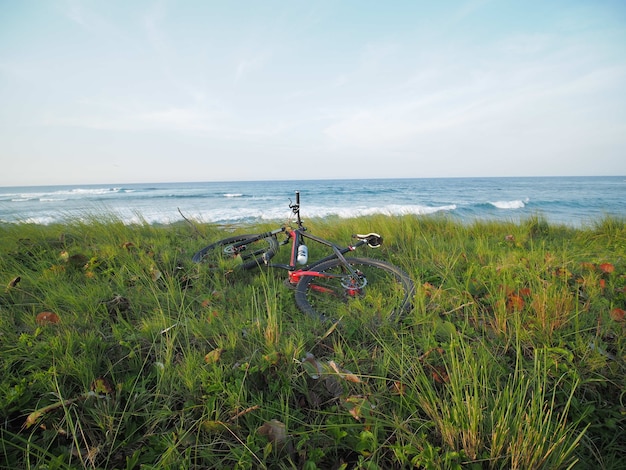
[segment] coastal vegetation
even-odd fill
[[[376,231],[386,238],[382,249],[357,254],[387,260],[410,274],[416,285],[412,311],[392,323],[376,310],[364,316],[345,315],[339,323],[323,323],[299,312],[282,271],[213,272],[190,261],[193,253],[208,243],[238,233],[268,230],[266,225],[227,227],[209,224],[129,225],[107,216],[57,225],[9,224],[0,226],[0,464],[4,468],[121,468],[125,469],[178,468],[419,468],[436,469],[622,468],[626,457],[626,221],[607,217],[581,228],[550,224],[539,215],[520,222],[477,221],[463,224],[447,217],[375,217],[306,220],[312,233],[347,245],[352,233]]]

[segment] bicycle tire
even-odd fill
[[[266,261],[273,257],[278,249],[278,242],[275,236],[261,238],[256,234],[245,234],[231,237],[217,241],[203,248],[194,254],[192,258],[192,262],[208,264],[210,269],[221,269],[225,270],[230,269],[242,269],[246,270],[255,268],[264,265]],[[241,242],[245,242],[235,248],[233,245]],[[250,243],[245,243],[248,239]]]
[[[375,315],[387,320],[398,318],[412,308],[411,302],[415,291],[415,286],[409,275],[397,267],[384,261],[368,258],[350,257],[346,259],[350,265],[364,275],[366,285],[359,289],[349,288],[341,284],[341,278],[337,277],[329,278],[307,275],[302,276],[296,287],[295,297],[298,308],[304,313],[325,321],[332,320],[345,315],[353,315],[360,312],[367,315]],[[312,271],[337,275],[347,272],[342,260],[334,259],[312,267]]]

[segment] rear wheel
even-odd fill
[[[192,260],[197,263],[207,264],[210,269],[222,270],[243,269],[251,269],[262,265],[274,255],[278,248],[278,242],[275,236],[271,236],[264,238],[258,238],[258,235],[252,234],[246,234],[231,237],[218,241],[205,247],[194,254]]]
[[[297,284],[295,295],[296,302],[300,310],[307,314],[326,320],[332,320],[340,317],[360,315],[365,318],[378,318],[382,320],[397,318],[410,310],[412,297],[415,290],[414,283],[405,272],[393,265],[379,260],[364,258],[345,258],[357,275],[353,277],[340,259],[333,259],[311,268],[320,275],[304,275]]]

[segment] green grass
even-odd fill
[[[356,253],[386,260],[409,272],[417,287],[412,310],[396,323],[365,320],[347,314],[337,326],[306,317],[299,312],[281,271],[215,273],[191,263],[191,255],[204,245],[235,233],[268,230],[269,225],[225,229],[214,225],[127,226],[112,217],[63,225],[1,225],[0,239],[0,468],[424,468],[622,468],[626,457],[626,322],[626,221],[607,218],[580,229],[551,225],[538,216],[519,223],[493,222],[459,223],[444,217],[377,217],[310,221],[310,232],[347,245],[352,233],[380,232],[386,240],[382,249]],[[310,256],[322,256],[311,245]],[[45,321],[38,314],[55,313]]]

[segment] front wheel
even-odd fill
[[[340,259],[334,259],[312,267],[316,274],[302,276],[296,287],[295,298],[299,309],[305,313],[324,320],[329,320],[341,317],[359,315],[364,318],[377,318],[381,320],[396,318],[410,310],[412,298],[415,290],[414,283],[406,273],[397,267],[383,261],[366,258],[345,258],[357,275],[353,276]]]
[[[208,265],[210,269],[220,270],[241,269],[251,269],[262,265],[274,255],[278,249],[278,242],[275,236],[271,236],[263,238],[253,234],[247,234],[230,237],[219,241],[205,247],[194,254],[192,260],[197,263],[203,263]]]

